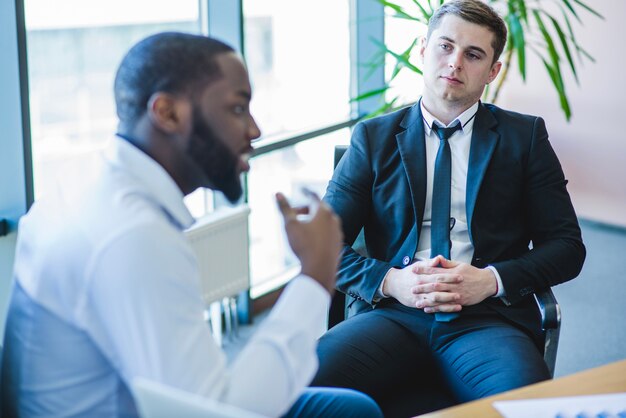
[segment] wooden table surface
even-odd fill
[[[614,363],[580,372],[553,380],[543,382],[471,402],[420,416],[420,418],[467,418],[471,417],[490,418],[503,418],[492,406],[494,401],[570,396],[626,392],[626,359]]]

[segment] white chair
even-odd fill
[[[220,403],[179,389],[146,379],[139,378],[132,381],[132,390],[136,405],[141,418],[171,418],[175,417],[194,418],[268,418],[233,406]]]

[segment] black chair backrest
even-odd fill
[[[334,168],[336,168],[336,167],[346,151],[348,147],[347,145],[336,145],[334,149]]]

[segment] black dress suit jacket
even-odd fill
[[[536,292],[574,278],[580,271],[586,254],[576,215],[566,188],[566,181],[559,162],[549,142],[544,122],[541,118],[519,114],[481,103],[473,126],[467,180],[466,211],[470,236],[474,249],[471,264],[477,267],[494,266],[501,276],[509,306],[497,297],[482,301],[537,335],[539,322],[538,310],[531,296]],[[411,263],[417,248],[426,198],[426,158],[423,120],[419,103],[414,106],[357,124],[352,136],[351,144],[335,171],[324,199],[335,210],[342,220],[346,244],[340,265],[337,289],[353,298],[349,304],[352,314],[375,305],[377,291],[387,271],[393,267],[401,268]],[[368,257],[358,254],[350,247],[363,227]]]

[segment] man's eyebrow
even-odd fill
[[[471,45],[465,49],[474,51],[487,55],[487,52],[482,48],[478,46],[475,46]],[[445,36],[440,36],[439,40],[440,39],[449,42],[453,44],[456,44],[456,42],[452,39],[444,35]]]
[[[444,35],[443,35],[439,37],[439,39],[444,40],[446,41],[454,44],[455,42],[454,40]]]
[[[245,99],[249,101],[251,100],[251,93],[245,90],[241,90],[237,92],[237,95],[244,98]]]
[[[481,48],[477,46],[470,46],[466,49],[478,52],[486,56],[487,54],[487,52]]]

